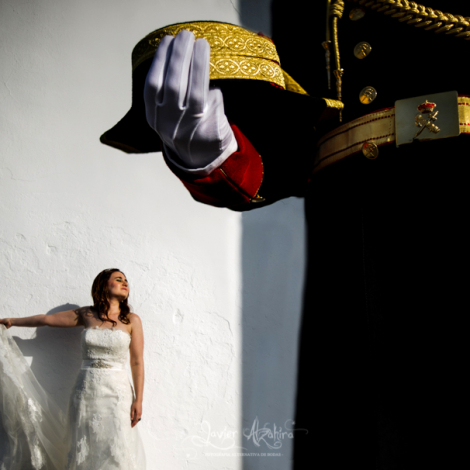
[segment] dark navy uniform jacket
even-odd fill
[[[197,181],[172,167],[197,200],[238,210],[250,210],[288,196],[305,196],[308,227],[308,266],[304,292],[304,309],[300,340],[296,427],[309,430],[295,434],[295,469],[328,468],[394,469],[455,468],[468,460],[463,430],[468,422],[467,360],[469,239],[468,216],[469,135],[396,147],[394,143],[380,148],[378,159],[369,161],[361,154],[353,155],[312,175],[309,170],[319,136],[340,124],[337,120],[317,122],[324,108],[320,97],[336,98],[333,75],[331,91],[327,89],[324,50],[320,44],[325,40],[325,1],[312,2],[273,0],[273,37],[284,69],[300,83],[312,97],[311,106],[301,100],[284,102],[268,98],[260,105],[260,95],[247,90],[238,94],[230,93],[230,84],[222,86],[227,115],[238,129],[239,152],[226,162],[229,191],[211,190],[211,179]],[[417,28],[366,7],[364,17],[356,21],[349,19],[350,10],[361,5],[346,0],[344,15],[338,22],[339,46],[343,76],[343,124],[378,109],[392,107],[396,100],[453,90],[470,96],[470,78],[467,71],[470,41]],[[456,15],[470,16],[469,2],[425,0],[426,6]],[[359,92],[366,86],[375,87],[377,98],[366,106],[359,101]],[[364,40],[373,48],[365,59],[356,59],[353,47]],[[255,193],[265,198],[263,203],[250,202]],[[261,155],[263,167],[256,163]],[[210,195],[205,199],[205,187]]]

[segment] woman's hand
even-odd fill
[[[140,421],[142,414],[142,402],[138,400],[134,400],[134,401],[131,408],[131,427],[133,428]]]
[[[3,318],[5,319],[0,319],[0,324],[1,324],[5,325],[6,329],[8,329],[12,326],[12,322],[10,318]]]

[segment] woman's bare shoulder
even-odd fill
[[[129,318],[131,330],[131,332],[134,331],[142,331],[142,322],[140,316],[135,313],[130,313],[128,318]]]
[[[131,324],[131,325],[136,323],[138,324],[142,324],[140,317],[135,313],[131,312],[128,317]]]

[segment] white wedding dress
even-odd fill
[[[89,328],[82,331],[81,347],[82,365],[70,398],[68,413],[65,417],[60,409],[47,395],[37,381],[16,344],[4,326],[0,324],[0,414],[9,442],[9,452],[0,462],[0,470],[145,470],[145,455],[137,427],[131,428],[130,412],[133,399],[133,392],[125,366],[131,338],[126,331],[108,328]]]

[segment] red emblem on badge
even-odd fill
[[[420,113],[427,114],[433,111],[433,110],[436,106],[436,104],[434,103],[428,102],[427,99],[424,103],[420,104],[417,108]]]

